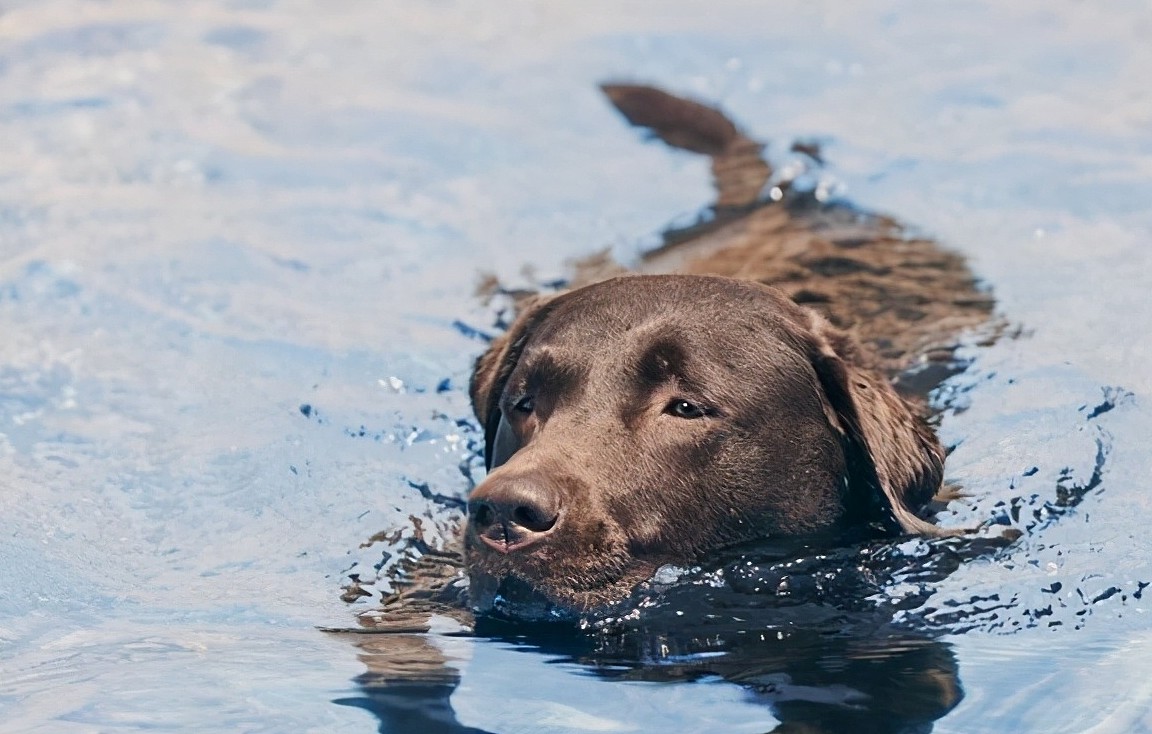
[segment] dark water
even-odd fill
[[[544,5],[519,2],[337,3],[243,0],[205,2],[30,0],[0,4],[0,659],[0,732],[215,731],[771,731],[780,720],[859,730],[1122,732],[1152,730],[1149,482],[1152,237],[1152,11],[1144,2],[919,5],[911,2],[701,3]],[[1015,336],[965,351],[972,364],[939,392],[949,477],[969,495],[943,513],[947,525],[1001,524],[1024,532],[1012,546],[965,557],[949,574],[887,576],[873,601],[917,600],[876,618],[862,611],[824,621],[840,635],[792,631],[778,617],[751,617],[729,571],[708,596],[664,596],[645,620],[581,633],[498,627],[463,636],[445,619],[427,636],[323,635],[316,625],[344,626],[378,599],[389,562],[438,539],[477,464],[463,385],[493,315],[470,295],[481,270],[511,281],[560,276],[564,261],[607,246],[626,258],[710,199],[705,161],[646,143],[601,100],[595,83],[612,77],[643,80],[719,102],[778,156],[795,136],[820,140],[830,163],[824,183],[861,206],[894,213],[962,251],[995,293]],[[353,573],[372,594],[350,606],[338,598]],[[890,552],[912,559],[942,550],[910,543]],[[822,612],[797,606],[802,621]]]

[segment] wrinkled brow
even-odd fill
[[[686,351],[678,339],[671,337],[662,337],[649,344],[645,349],[637,354],[629,369],[633,388],[639,395],[647,395],[663,385],[674,381],[681,389],[693,394],[700,394],[704,388],[704,383],[696,373]]]
[[[560,401],[577,393],[587,381],[588,369],[586,365],[553,353],[549,350],[539,350],[525,357],[513,381],[508,386],[516,390],[547,397],[552,401]]]

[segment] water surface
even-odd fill
[[[543,5],[518,1],[332,4],[305,0],[132,1],[24,0],[0,8],[0,495],[0,732],[403,730],[402,701],[449,730],[554,731],[771,731],[783,710],[731,675],[658,676],[650,671],[723,667],[711,658],[612,656],[500,634],[462,638],[446,627],[420,639],[409,664],[444,663],[422,694],[374,699],[370,648],[316,631],[316,625],[346,626],[376,595],[349,606],[339,597],[351,574],[368,581],[421,530],[434,542],[451,510],[433,496],[459,497],[467,488],[477,441],[464,392],[470,364],[495,316],[471,296],[481,270],[512,281],[561,276],[564,261],[608,246],[625,258],[710,200],[706,162],[645,141],[606,105],[595,87],[603,79],[638,79],[718,102],[780,157],[795,136],[822,141],[836,190],[866,208],[894,213],[964,253],[993,291],[1016,336],[965,352],[972,365],[941,389],[949,478],[968,492],[942,519],[959,525],[997,521],[1025,532],[1011,548],[968,563],[925,589],[936,637],[907,669],[951,669],[964,693],[933,732],[1152,730],[1149,499],[1150,290],[1152,286],[1152,44],[1152,10],[1144,3],[1017,2],[1006,6],[899,2],[700,3]],[[377,532],[400,534],[362,548]]]

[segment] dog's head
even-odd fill
[[[709,550],[752,539],[825,533],[869,522],[893,532],[930,530],[914,513],[941,485],[943,453],[934,435],[880,375],[865,368],[851,339],[770,287],[713,276],[626,276],[533,302],[477,362],[471,389],[474,409],[485,431],[488,477],[470,496],[466,548],[474,604],[483,611],[507,585],[530,589],[556,607],[578,613],[621,598],[663,563],[687,563]]]

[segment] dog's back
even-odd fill
[[[789,180],[777,180],[762,154],[763,146],[750,138],[718,110],[647,86],[608,83],[602,89],[631,124],[647,128],[670,146],[710,156],[718,198],[695,225],[665,231],[663,245],[644,254],[634,270],[643,273],[711,274],[753,280],[779,288],[798,303],[817,311],[836,326],[851,333],[875,359],[875,365],[894,377],[910,369],[917,371],[950,363],[960,333],[988,322],[995,302],[978,284],[962,257],[923,237],[912,236],[893,218],[858,210],[843,202],[819,200],[817,192],[793,190]],[[577,286],[624,271],[593,257],[578,265]],[[795,145],[817,163],[820,154],[809,146]],[[920,381],[921,391],[933,385]]]

